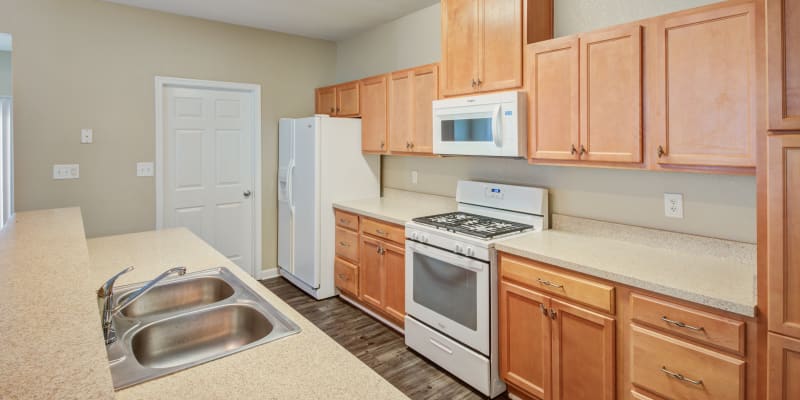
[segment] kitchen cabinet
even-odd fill
[[[405,249],[386,242],[382,244],[383,250],[383,267],[385,276],[384,283],[384,309],[392,318],[395,321],[402,325],[405,317]]]
[[[527,41],[537,41],[552,37],[552,19],[553,5],[552,0],[442,0],[442,95],[447,96],[454,96],[480,92],[503,90],[523,87],[523,47]]]
[[[525,395],[543,399],[569,399],[578,398],[613,399],[615,395],[615,339],[615,317],[601,314],[562,298],[545,294],[541,291],[542,287],[557,289],[554,293],[568,293],[577,298],[594,299],[594,295],[584,296],[580,293],[586,288],[574,285],[574,281],[555,281],[552,276],[541,275],[540,265],[532,264],[531,275],[520,270],[530,261],[502,254],[500,258],[499,325],[500,369],[502,378],[514,389],[522,391]],[[530,279],[534,275],[542,276]]]
[[[364,302],[378,308],[383,308],[384,300],[383,301],[384,280],[381,241],[369,237],[362,236],[360,245],[361,253],[360,274],[359,279],[360,293],[359,298]]]
[[[389,83],[389,147],[392,153],[409,153],[432,154],[432,125],[432,102],[438,98],[438,68],[436,64],[405,70],[392,73]]]
[[[800,134],[791,135],[769,136],[768,141],[767,203],[768,257],[768,318],[770,331],[800,339],[800,272]]]
[[[658,55],[655,71],[657,85],[651,103],[659,112],[658,122],[654,127],[651,151],[660,167],[678,166],[755,167],[755,155],[757,90],[755,72],[756,61],[755,38],[756,11],[754,2],[727,4],[723,1],[719,6],[704,8],[697,12],[659,18],[656,29],[658,46],[652,53]]]
[[[529,45],[529,85],[530,89],[529,112],[529,157],[533,160],[578,160],[600,162],[642,163],[642,74],[642,27],[636,23],[617,28],[550,40]]]
[[[324,114],[337,117],[357,117],[359,114],[359,94],[358,81],[325,87],[315,89],[315,113],[320,114]]]
[[[404,322],[405,312],[405,253],[404,249],[388,239],[380,239],[373,237],[371,233],[365,233],[364,229],[368,224],[362,224],[360,278],[361,300],[379,311],[390,321],[402,327]]]
[[[800,130],[800,0],[766,0],[767,24],[768,86],[769,130]]]
[[[769,400],[783,400],[796,399],[800,398],[800,378],[800,339],[786,337],[778,334],[768,333],[768,368],[769,374],[767,380],[767,392]]]
[[[360,90],[362,126],[362,151],[370,153],[385,153],[387,149],[388,107],[388,96],[387,75],[381,75],[360,80]]]

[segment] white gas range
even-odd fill
[[[499,379],[497,331],[497,266],[494,243],[501,239],[531,231],[540,231],[549,227],[548,193],[547,189],[469,181],[459,181],[457,191],[458,212],[417,218],[406,224],[406,296],[405,341],[408,346],[433,361],[487,396],[494,397],[505,391],[505,384]]]

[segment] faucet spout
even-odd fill
[[[186,267],[179,267],[172,268],[162,273],[126,298],[125,301],[115,306],[110,313],[110,317],[114,316],[122,310],[130,305],[140,298],[150,290],[163,279],[173,274],[181,276],[186,273]]]

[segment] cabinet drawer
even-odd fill
[[[674,334],[688,338],[741,355],[745,355],[745,323],[696,310],[638,294],[631,294],[631,318],[637,322]]]
[[[636,326],[631,325],[631,381],[633,385],[667,398],[682,399],[733,400],[745,398],[745,362],[741,360]]]
[[[614,301],[615,291],[614,287],[555,271],[549,265],[530,260],[503,254],[501,258],[501,271],[502,277],[533,287],[537,290],[557,295],[613,314],[615,305]]]
[[[350,231],[336,227],[335,244],[335,254],[338,256],[354,262],[359,262],[358,233]]]
[[[361,222],[361,233],[370,235],[404,245],[404,227],[390,224],[367,218],[363,218]]]
[[[359,227],[359,220],[357,215],[338,210],[334,210],[335,215],[336,225],[343,228],[355,231],[358,231]]]
[[[346,292],[355,297],[358,297],[358,267],[348,262],[337,257],[334,263],[334,276],[335,286],[342,291]]]

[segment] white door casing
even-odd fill
[[[260,248],[260,198],[260,88],[256,85],[246,85],[167,78],[156,78],[157,114],[157,158],[156,163],[157,229],[185,226],[254,277],[261,271]]]

